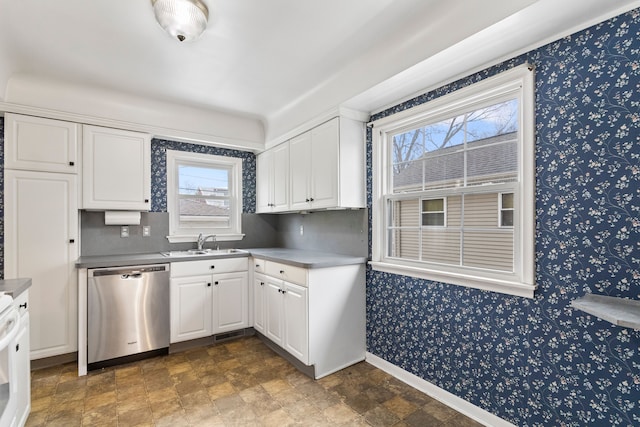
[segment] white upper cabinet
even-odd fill
[[[5,168],[10,169],[78,174],[78,153],[80,137],[80,125],[74,123],[37,117],[6,113],[5,118]]]
[[[289,210],[289,142],[286,142],[262,153],[257,156],[257,204],[256,209],[258,213],[283,212]]]
[[[289,211],[336,208],[365,208],[365,163],[364,126],[362,122],[342,117],[337,117],[313,129],[290,140],[290,193],[291,199]]]
[[[129,210],[148,211],[150,207],[150,165],[151,161],[150,148],[151,138],[149,134],[93,126],[83,125],[83,196],[82,207],[86,209],[109,210]]]

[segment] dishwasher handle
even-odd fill
[[[161,273],[169,271],[169,264],[163,264],[159,265],[147,265],[131,267],[100,268],[98,269],[88,269],[88,277],[110,276],[117,275],[124,279],[129,279],[140,278],[143,273]]]

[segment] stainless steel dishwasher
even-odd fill
[[[134,355],[138,355],[127,359],[130,360],[163,352],[169,347],[170,334],[169,313],[170,277],[168,264],[112,268],[88,269],[87,343],[88,347],[88,368],[94,369],[120,362],[119,358]]]

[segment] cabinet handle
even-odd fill
[[[286,272],[284,270],[280,270],[279,272],[280,274],[284,274]]]
[[[260,264],[256,264],[255,266],[256,268],[260,268]]]
[[[19,344],[16,344],[16,352],[20,351],[19,350]]]
[[[220,282],[216,281],[213,283],[217,286],[219,283]]]
[[[314,201],[314,198],[310,198],[309,201],[312,202]]]
[[[70,239],[69,242],[71,244],[75,243],[75,239]]]
[[[145,203],[149,203],[149,199],[145,199],[144,202]]]
[[[264,282],[260,282],[260,285],[263,286],[264,286]]]
[[[24,303],[19,305],[18,307],[21,308],[27,309],[27,302]]]
[[[287,291],[286,290],[282,290],[282,294],[286,294]]]
[[[72,161],[70,161],[69,164],[69,166],[74,166],[75,163]]]
[[[215,269],[215,265],[211,265],[210,269]]]
[[[305,199],[306,202],[310,202],[310,199],[308,198]]]
[[[207,287],[211,287],[211,283],[207,283]]]

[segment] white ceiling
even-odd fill
[[[200,38],[192,42],[179,43],[166,34],[155,21],[150,0],[0,0],[0,100],[4,99],[9,77],[22,75],[88,86],[201,109],[218,111],[260,120],[265,125],[265,139],[273,139],[332,109],[345,105],[368,113],[416,92],[545,41],[638,6],[637,0],[491,0],[205,0],[211,13],[208,28]]]

